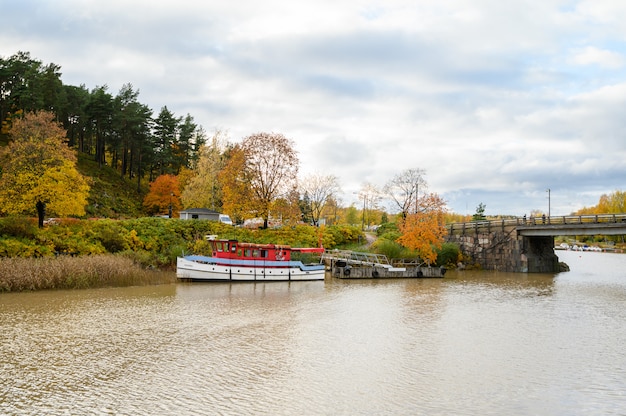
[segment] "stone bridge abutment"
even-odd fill
[[[559,271],[558,257],[554,254],[554,237],[550,236],[527,237],[519,235],[516,229],[510,227],[506,229],[484,229],[468,230],[464,233],[456,234],[448,234],[447,241],[457,243],[465,256],[471,259],[472,263],[480,265],[484,270],[494,270],[506,272],[515,272],[548,273]]]
[[[510,272],[553,273],[561,271],[558,258],[554,251],[554,237],[564,235],[626,235],[626,214],[608,214],[607,215],[525,218],[449,224],[446,241],[457,243],[463,254],[475,264],[480,265],[483,269]]]

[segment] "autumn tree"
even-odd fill
[[[219,181],[219,172],[225,167],[226,137],[222,131],[217,131],[211,139],[210,144],[202,146],[199,151],[199,158],[196,167],[193,171],[194,175],[189,180],[185,186],[181,196],[184,208],[209,208],[213,210],[218,210],[222,205],[222,197],[221,187]]]
[[[419,204],[419,192],[426,193],[427,185],[425,178],[425,170],[416,168],[406,170],[394,176],[383,188],[383,193],[389,197],[394,204],[394,208],[399,209],[403,219],[411,212],[417,212]]]
[[[296,188],[292,188],[287,194],[276,199],[272,206],[272,217],[280,219],[281,224],[286,225],[294,225],[301,221],[302,221],[302,212],[299,205],[300,196],[298,191]]]
[[[337,178],[333,175],[312,174],[304,178],[300,182],[300,187],[308,198],[308,206],[313,224],[317,226],[319,223],[320,218],[326,206],[330,199],[337,195],[340,190]]]
[[[252,188],[246,183],[243,172],[245,165],[245,157],[244,152],[240,145],[235,145],[225,153],[226,160],[223,168],[218,174],[218,180],[220,184],[222,195],[223,211],[229,215],[236,223],[240,223],[246,218],[251,218],[256,216],[259,209],[255,204],[252,192]]]
[[[2,163],[2,170],[0,178],[0,207],[6,214],[37,214],[39,227],[42,227],[46,211],[59,216],[84,215],[89,189],[86,179],[76,170],[76,153],[67,146],[66,131],[55,121],[52,113],[43,111],[36,113],[26,113],[22,119],[14,119],[9,133],[10,141],[7,147],[0,150],[0,159]]]
[[[617,190],[610,194],[604,194],[600,197],[597,205],[592,207],[585,207],[575,213],[577,215],[586,215],[605,214],[622,213],[626,212],[626,192]]]
[[[270,133],[258,133],[247,137],[242,141],[241,146],[244,158],[244,163],[242,171],[237,173],[237,177],[251,189],[252,205],[264,221],[264,228],[267,228],[272,205],[277,198],[286,196],[297,182],[297,175],[299,167],[299,161],[293,141],[280,134]]]
[[[180,211],[181,207],[179,186],[177,177],[170,174],[165,174],[157,177],[150,185],[150,190],[144,199],[143,204],[149,214],[153,215],[167,212],[169,217],[172,218],[174,212]]]
[[[417,212],[409,214],[404,218],[399,221],[398,228],[402,234],[397,241],[404,246],[417,252],[420,257],[429,264],[435,262],[437,255],[436,250],[441,248],[446,233],[445,222],[445,201],[436,194],[432,193],[421,196]]]

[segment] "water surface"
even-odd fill
[[[417,415],[556,415],[623,414],[626,407],[626,325],[626,255],[600,253],[556,252],[573,270],[556,275],[485,272],[449,272],[444,279],[343,281],[329,278],[322,282],[180,284],[151,287],[0,294],[0,414],[19,415],[64,414],[295,415]]]

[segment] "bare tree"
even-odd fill
[[[383,189],[384,194],[390,197],[402,214],[403,219],[411,212],[416,213],[420,210],[420,193],[425,195],[427,187],[427,183],[424,177],[426,173],[424,169],[415,168],[406,170],[398,174],[385,185]]]
[[[314,225],[319,225],[319,220],[323,211],[330,199],[334,198],[340,190],[337,177],[330,175],[313,174],[306,177],[301,181],[300,188],[308,196],[310,205],[312,220]]]
[[[299,167],[299,161],[293,141],[280,134],[270,133],[258,133],[245,138],[241,145],[245,159],[243,179],[251,189],[260,213],[264,220],[264,227],[267,228],[272,203],[279,197],[287,195],[297,182],[297,175]]]
[[[363,184],[361,189],[358,194],[360,199],[363,201],[362,220],[362,229],[365,230],[366,226],[369,226],[369,220],[368,211],[370,211],[378,209],[381,197],[381,193],[376,186],[367,182]]]

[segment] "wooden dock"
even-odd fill
[[[422,264],[418,264],[412,263],[408,264],[396,265],[391,264],[386,256],[377,254],[340,250],[333,250],[325,252],[322,256],[322,260],[330,271],[333,277],[344,279],[415,278],[443,278],[447,270],[442,267],[432,267]]]

